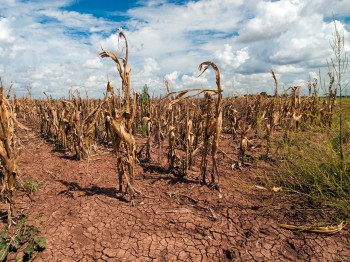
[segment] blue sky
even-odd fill
[[[99,17],[106,18],[114,20],[118,22],[126,19],[125,13],[129,9],[138,5],[138,1],[131,1],[133,0],[126,1],[116,0],[118,1],[104,0],[100,0],[96,1],[92,0],[76,0],[71,4],[63,9],[71,11],[76,11],[80,13],[88,13],[94,15],[95,17]]]
[[[274,86],[270,71],[274,69],[281,91],[292,85],[301,85],[306,92],[308,80],[317,77],[320,69],[323,78],[327,79],[327,62],[333,57],[329,43],[334,27],[332,20],[333,12],[338,28],[344,31],[346,41],[345,50],[348,54],[350,50],[350,2],[343,0],[332,1],[322,0],[281,0],[277,1],[259,0],[219,0],[176,1],[164,0],[136,1],[38,0],[0,0],[0,75],[7,86],[13,80],[17,95],[25,95],[30,87],[34,96],[39,97],[45,92],[55,97],[67,96],[69,89],[78,90],[83,94],[87,91],[91,97],[102,97],[108,78],[116,85],[120,87],[120,80],[113,61],[97,57],[102,47],[119,55],[123,55],[123,42],[118,42],[117,29],[122,28],[128,40],[130,49],[131,87],[137,91],[141,91],[144,84],[148,85],[153,94],[165,93],[164,79],[168,79],[173,90],[178,90],[194,87],[215,87],[214,73],[210,71],[199,77],[197,69],[201,62],[211,60],[219,66],[225,95],[265,92],[272,93]]]

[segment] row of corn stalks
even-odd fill
[[[48,96],[43,100],[34,100],[27,98],[17,99],[13,102],[22,117],[28,118],[35,128],[46,136],[53,139],[74,154],[77,159],[87,159],[97,144],[107,143],[112,144],[116,152],[120,181],[124,177],[133,184],[134,176],[134,167],[138,158],[151,159],[151,148],[157,148],[155,155],[160,165],[163,148],[167,150],[168,167],[177,174],[186,175],[194,163],[194,157],[201,154],[202,158],[201,163],[202,182],[206,184],[207,155],[211,156],[212,161],[211,182],[216,184],[215,175],[218,179],[218,168],[215,161],[221,129],[226,133],[231,133],[234,140],[239,139],[241,157],[245,155],[249,142],[256,137],[266,139],[268,156],[271,141],[277,131],[288,139],[289,132],[298,130],[302,128],[301,123],[314,125],[331,126],[336,96],[336,91],[333,87],[334,77],[330,76],[328,97],[324,99],[319,96],[316,82],[312,83],[313,91],[310,95],[305,97],[301,97],[301,87],[290,87],[287,93],[280,95],[278,91],[278,84],[275,76],[272,71],[272,78],[275,84],[275,94],[271,97],[260,95],[247,95],[239,97],[222,98],[219,69],[213,62],[206,62],[200,65],[201,73],[211,65],[216,73],[217,89],[210,90],[194,89],[172,92],[169,83],[165,80],[165,87],[168,93],[164,98],[151,98],[147,91],[142,94],[134,93],[131,98],[129,81],[128,65],[120,62],[115,54],[104,51],[101,55],[105,57],[110,57],[115,61],[122,80],[122,89],[115,92],[113,85],[108,81],[105,99],[101,100],[82,98],[78,92],[69,94],[69,99],[52,99]],[[147,139],[145,143],[136,145],[134,136],[140,134],[141,128]],[[138,99],[143,96],[148,98],[142,101]]]
[[[14,206],[15,202],[14,198],[16,177],[18,172],[18,167],[20,151],[20,148],[18,144],[18,140],[15,133],[16,118],[15,109],[12,102],[8,100],[9,95],[12,86],[10,86],[8,93],[0,80],[0,167],[1,177],[0,175],[1,183],[1,197],[3,201],[7,204],[8,212],[8,223],[10,227],[12,223],[15,213]],[[23,126],[17,122],[17,126],[21,127]]]

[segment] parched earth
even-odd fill
[[[251,166],[233,169],[230,157],[219,153],[219,163],[221,192],[198,183],[198,172],[194,172],[182,179],[176,177],[156,162],[157,149],[155,148],[150,162],[140,164],[136,170],[137,177],[136,188],[142,193],[132,204],[116,194],[117,181],[115,160],[110,149],[102,146],[90,161],[76,161],[68,154],[32,131],[21,134],[22,148],[20,167],[20,177],[32,177],[40,183],[39,189],[31,198],[19,192],[17,198],[17,209],[27,213],[33,223],[41,221],[40,229],[47,241],[47,248],[35,256],[34,261],[268,261],[350,261],[350,233],[347,228],[333,235],[322,235],[313,233],[290,231],[279,227],[279,223],[294,223],[292,213],[299,222],[302,211],[288,211],[289,206],[279,202],[279,193],[255,187],[256,174],[266,167],[266,162],[258,160]],[[220,145],[227,152],[236,151],[236,144],[223,138],[225,142]],[[9,261],[15,257],[10,255]]]

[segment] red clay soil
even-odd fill
[[[254,187],[256,176],[267,164],[259,159],[251,166],[240,169],[232,169],[232,161],[222,154],[218,153],[219,163],[221,192],[198,183],[198,171],[182,179],[176,177],[156,162],[158,149],[153,149],[152,161],[137,166],[136,188],[143,193],[131,204],[116,193],[117,181],[114,155],[108,147],[101,147],[91,161],[76,161],[65,152],[32,131],[21,134],[22,148],[20,167],[20,177],[30,177],[40,182],[40,187],[31,200],[19,191],[17,195],[17,209],[29,214],[32,221],[41,214],[42,224],[40,228],[47,241],[47,248],[35,256],[34,261],[268,261],[350,261],[350,233],[347,228],[333,235],[323,235],[312,233],[291,231],[278,227],[279,223],[296,223],[304,212],[292,212],[287,210],[290,206],[279,203],[279,194]],[[221,148],[228,152],[236,152],[236,144],[225,135],[222,139]],[[166,153],[164,149],[163,162]],[[233,153],[231,157],[238,158]],[[9,260],[14,259],[10,254]],[[199,168],[199,159],[196,164]]]

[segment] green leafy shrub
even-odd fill
[[[0,234],[0,261],[5,261],[7,257],[10,252],[16,252],[20,250],[24,250],[17,255],[16,261],[29,261],[33,256],[37,252],[44,250],[46,246],[46,238],[40,235],[39,229],[35,226],[27,224],[28,216],[25,216],[13,229],[9,229],[5,226],[4,229]]]

